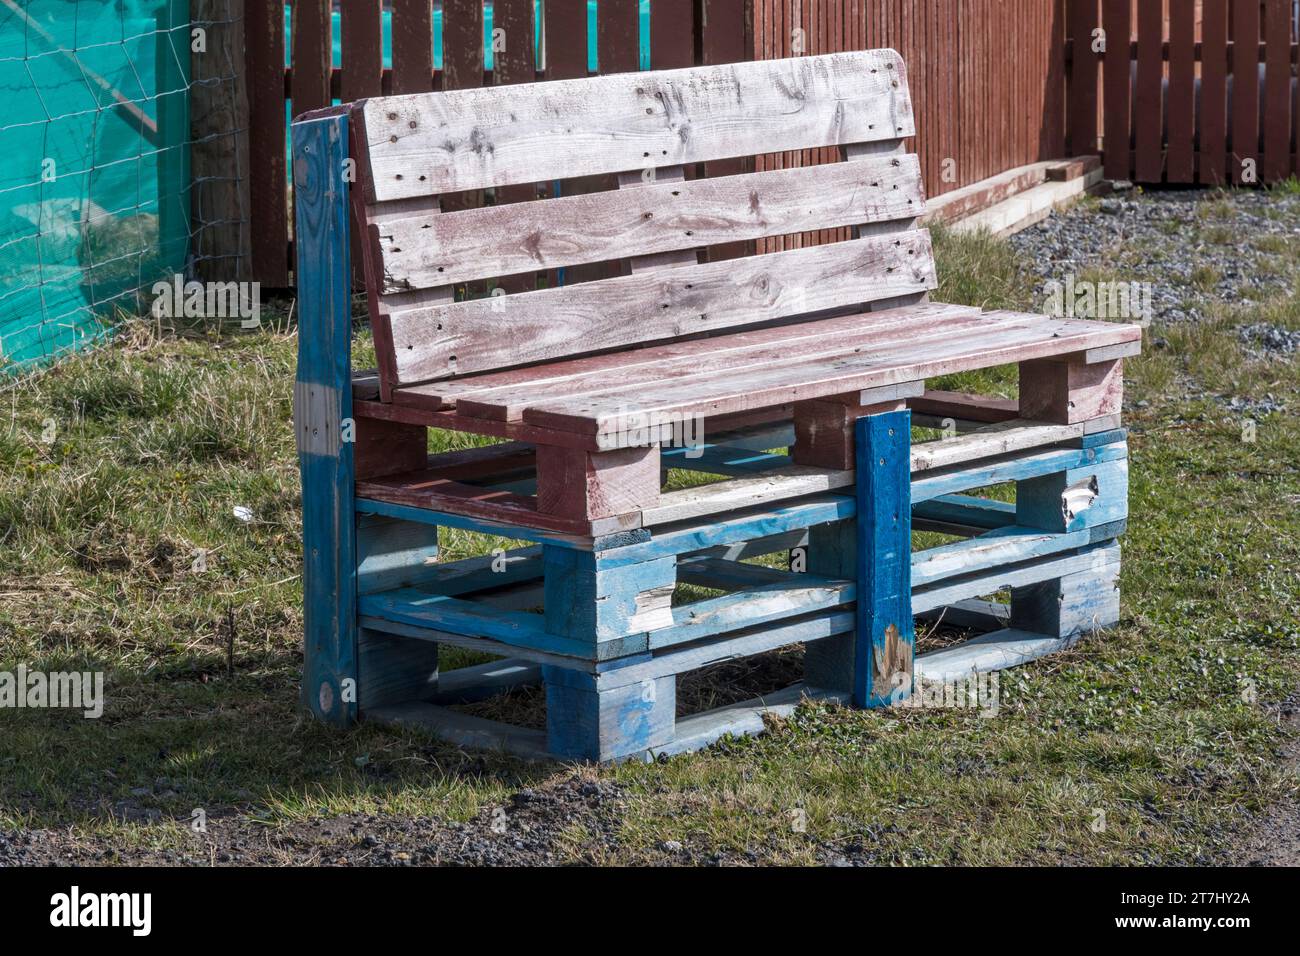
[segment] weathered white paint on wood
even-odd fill
[[[556,288],[392,311],[388,318],[398,383],[403,385],[477,371],[537,362],[659,339],[668,339],[779,319],[936,287],[928,232],[918,231],[669,269]]]
[[[368,202],[691,163],[776,151],[905,138],[915,134],[913,115],[901,58],[890,49],[599,77],[448,91],[363,100],[353,110],[368,153],[371,181],[364,184]]]
[[[631,174],[621,189],[544,200],[390,219],[379,226],[378,234],[383,263],[383,292],[395,292],[575,265],[856,224],[913,218],[923,207],[918,159],[911,154],[707,179],[684,180],[660,170],[653,182],[643,182],[640,174]]]

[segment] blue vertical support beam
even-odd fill
[[[299,347],[294,396],[294,416],[302,485],[304,557],[304,648],[303,702],[318,718],[341,727],[354,722],[357,713],[356,541],[355,537],[353,445],[344,438],[343,423],[351,419],[351,279],[349,245],[348,190],[344,167],[348,156],[347,115],[323,113],[293,123],[292,136],[296,228]]]
[[[914,635],[911,601],[910,411],[903,410],[861,417],[855,425],[855,459],[857,506],[856,539],[857,596],[852,703],[860,707],[887,706],[911,695],[913,679]]]

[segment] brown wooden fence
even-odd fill
[[[665,68],[889,46],[905,56],[917,112],[918,135],[913,145],[921,153],[928,192],[933,196],[1023,164],[1065,155],[1064,0],[721,0],[651,0],[649,11],[650,67]],[[244,4],[245,58],[251,165],[249,189],[253,275],[269,288],[290,285],[292,209],[286,197],[286,101],[293,114],[365,96],[587,75],[587,0],[545,0],[541,5],[541,56],[536,58],[531,44],[508,44],[491,72],[485,71],[482,42],[483,0],[442,0],[444,63],[435,71],[432,55],[432,0],[340,0],[341,67],[331,67],[331,0],[292,0],[291,61],[287,68],[282,0],[233,0]],[[638,69],[639,0],[599,0],[596,40],[601,73]],[[493,0],[493,24],[513,36],[532,34],[533,0]],[[391,10],[391,68],[383,68],[381,10]],[[775,166],[821,161],[824,157],[807,155],[760,158],[758,163]],[[734,161],[719,166],[740,169],[753,162]],[[593,188],[578,182],[564,188]]]
[[[493,0],[493,25],[508,37],[532,36],[538,26],[542,35],[540,63],[532,43],[507,43],[490,72],[484,68],[483,0],[442,0],[443,64],[433,68],[432,0],[343,0],[333,4],[340,11],[341,67],[331,67],[331,0],[292,0],[290,63],[287,68],[282,0],[245,0],[246,77],[250,119],[252,250],[254,277],[270,287],[289,286],[292,255],[290,239],[291,207],[286,198],[286,101],[293,114],[367,96],[583,76],[588,74],[587,0],[549,0],[540,6],[542,23],[534,24],[534,0]],[[653,0],[649,19],[651,68],[669,68],[746,59],[746,0]],[[638,0],[600,0],[596,44],[600,73],[637,70],[639,53]],[[391,11],[391,68],[383,67],[381,19],[384,8]],[[511,201],[522,197],[507,194],[497,199]]]
[[[1296,152],[1300,91],[1297,81],[1297,0],[1069,0],[1067,50],[1070,78],[1069,108],[1070,146],[1073,153],[1104,151],[1106,177],[1149,183],[1251,184],[1276,182],[1300,172],[1300,153]],[[1097,29],[1104,31],[1104,50],[1099,49]]]
[[[1026,164],[1064,156],[1065,119],[1064,26],[1060,0],[805,0],[752,0],[751,57],[764,58],[886,47],[897,49],[906,61],[916,117],[917,137],[906,145],[920,154],[927,194],[933,197]],[[760,166],[776,168],[827,161],[823,150],[758,159]],[[813,235],[768,241],[772,248],[826,241],[827,235]]]

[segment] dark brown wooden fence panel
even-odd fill
[[[1069,107],[1071,132],[1069,150],[1074,156],[1097,152],[1097,95],[1100,55],[1094,51],[1093,32],[1100,24],[1098,0],[1069,0],[1069,27],[1073,41],[1071,69]]]
[[[1134,163],[1137,178],[1146,182],[1159,182],[1163,175],[1162,103],[1164,68],[1163,62],[1164,20],[1160,0],[1148,0],[1138,5],[1137,44],[1137,86],[1134,98],[1133,121],[1135,125],[1136,158]]]
[[[1227,182],[1227,154],[1228,0],[1204,0],[1202,9],[1201,82],[1199,125],[1200,159],[1198,181],[1203,184],[1218,185]]]
[[[1195,44],[1197,0],[1169,0],[1169,71],[1167,106],[1167,180],[1172,183],[1191,183],[1195,181],[1194,162],[1195,108]]]
[[[283,6],[279,0],[246,0],[246,75],[248,87],[250,124],[249,139],[250,162],[249,205],[253,279],[269,287],[283,287],[289,284],[288,248],[289,230],[286,165],[285,75],[284,20]]]
[[[1265,33],[1265,57],[1266,69],[1264,115],[1264,147],[1262,177],[1264,182],[1275,182],[1286,178],[1291,174],[1292,164],[1290,155],[1292,82],[1290,47],[1292,24],[1293,0],[1266,0]]]
[[[390,92],[394,94],[425,92],[434,89],[432,49],[432,9],[428,0],[392,0],[391,38],[392,62]]]
[[[291,55],[294,68],[290,74],[290,92],[292,115],[296,116],[305,112],[330,106],[332,67],[330,0],[296,0],[291,7]]]
[[[1234,0],[1233,6],[1232,107],[1232,125],[1233,181],[1240,184],[1254,182],[1257,170],[1259,133],[1259,92],[1257,80],[1260,31],[1260,6],[1258,2]]]
[[[1104,59],[1103,132],[1103,146],[1105,154],[1105,175],[1112,180],[1127,180],[1132,175],[1131,160],[1130,92],[1132,83],[1129,39],[1131,28],[1131,0],[1104,0],[1103,22],[1107,43]]]

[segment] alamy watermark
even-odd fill
[[[1136,281],[1128,282],[1078,280],[1071,274],[1066,276],[1065,281],[1049,280],[1044,287],[1045,301],[1042,313],[1058,318],[1135,321],[1144,326],[1149,325],[1154,315],[1152,283]]]
[[[176,274],[169,280],[160,280],[153,285],[151,291],[155,297],[151,310],[156,318],[237,318],[242,329],[260,328],[260,282],[213,282],[185,281],[182,275]]]
[[[704,419],[703,415],[674,412],[663,413],[635,411],[620,409],[613,416],[616,423],[612,428],[601,428],[599,435],[603,445],[612,441],[611,447],[645,447],[657,444],[663,446],[685,448],[684,456],[689,459],[702,457],[704,449]]]
[[[894,707],[920,709],[977,709],[980,717],[996,717],[1000,710],[1000,681],[998,672],[971,673],[959,679],[942,681],[917,678],[911,694],[895,703]]]
[[[81,709],[86,719],[100,718],[104,708],[104,672],[54,672],[32,671],[20,664],[15,672],[0,670],[0,709],[53,708]]]

